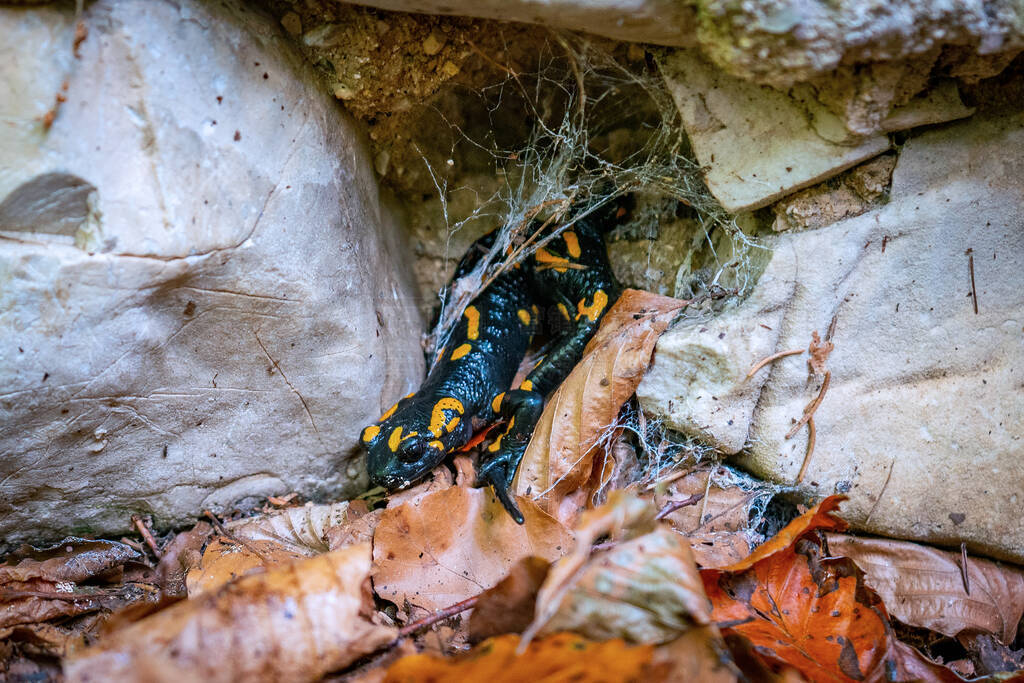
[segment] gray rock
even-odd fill
[[[104,0],[89,4],[82,20],[89,33],[73,55],[73,9],[0,9],[0,79],[15,97],[0,96],[6,123],[0,132],[0,392],[0,536],[9,542],[68,533],[115,533],[128,527],[132,512],[151,513],[160,527],[186,522],[205,508],[229,507],[241,498],[298,491],[305,496],[353,492],[363,472],[356,455],[361,427],[417,384],[423,370],[418,317],[396,215],[380,195],[358,130],[330,97],[319,92],[308,66],[290,48],[277,25],[240,2]]]
[[[821,229],[780,235],[762,280],[770,284],[789,278],[796,284],[785,310],[777,343],[766,352],[807,347],[812,330],[824,332],[836,316],[835,348],[828,361],[832,384],[815,416],[818,441],[800,490],[818,496],[842,491],[850,497],[842,512],[857,528],[889,536],[955,545],[965,540],[972,551],[1018,561],[1024,560],[1024,469],[1020,465],[1024,450],[1024,290],[1021,286],[1024,256],[1024,115],[1018,112],[945,126],[910,139],[900,154],[888,205]],[[738,461],[755,473],[791,485],[805,458],[807,430],[786,441],[784,436],[820,388],[821,378],[811,376],[803,356],[774,362],[751,417],[747,449]],[[735,444],[735,431],[723,431],[708,403],[690,402],[693,412],[679,416],[669,376],[660,378],[665,393],[646,397],[645,407],[676,424],[718,425],[712,440]],[[719,356],[705,364],[731,369],[732,388],[718,375],[712,381],[719,396],[731,396],[732,405],[714,405],[722,414],[739,414],[750,401],[740,389],[751,353],[742,345],[710,349]],[[696,352],[678,349],[678,333],[668,333],[655,354],[655,374],[667,365],[681,386],[691,381],[692,368],[672,369],[674,360]],[[736,310],[748,329],[761,318],[760,306]],[[727,318],[713,323],[728,330],[742,325]],[[968,266],[972,256],[975,276],[973,287]],[[662,348],[671,362],[661,364]],[[971,289],[977,289],[977,314]]]
[[[543,26],[588,32],[620,40],[675,46],[695,45],[697,8],[695,3],[681,2],[677,0],[554,0],[478,0],[474,2],[455,0],[361,0],[358,4],[390,10],[421,13],[464,16],[539,24]]]
[[[662,73],[681,113],[683,123],[698,161],[708,168],[705,178],[708,188],[725,209],[733,213],[759,208],[795,191],[822,181],[886,150],[890,144],[885,134],[864,138],[854,145],[840,144],[825,139],[816,130],[799,101],[770,87],[753,84],[727,74],[691,50],[678,50],[666,56],[662,62]]]

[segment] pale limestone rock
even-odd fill
[[[726,74],[692,51],[678,50],[664,58],[662,71],[682,116],[683,123],[698,161],[708,169],[705,179],[710,191],[727,211],[736,212],[762,207],[788,194],[831,177],[864,160],[877,155],[889,147],[888,137],[881,135],[865,138],[852,147],[825,140],[813,127],[799,101],[771,88],[752,84]]]
[[[694,3],[670,0],[476,0],[469,2],[462,0],[361,0],[358,4],[396,11],[448,15],[456,15],[539,24],[547,27],[583,31],[620,40],[675,46],[695,45],[697,8]]]
[[[773,352],[777,346],[782,318],[795,286],[795,260],[791,250],[781,249],[773,253],[772,270],[761,277],[754,293],[738,306],[727,309],[712,319],[697,318],[683,321],[661,336],[657,344],[654,363],[645,375],[636,392],[644,410],[658,415],[669,428],[701,438],[722,452],[732,454],[739,452],[744,446],[757,400],[768,373],[763,371],[746,381],[747,373],[757,361]]]
[[[103,0],[88,4],[82,19],[89,33],[73,57],[73,7],[0,10],[0,81],[12,96],[0,95],[5,125],[0,128],[0,459],[0,536],[7,542],[69,533],[116,533],[128,527],[132,512],[149,512],[160,527],[186,522],[206,508],[229,507],[241,498],[298,491],[305,496],[353,492],[363,473],[357,454],[360,429],[398,396],[415,389],[423,369],[417,317],[396,215],[380,197],[358,130],[330,97],[319,92],[309,68],[291,49],[276,24],[239,2]],[[65,98],[48,132],[41,122],[59,93]]]
[[[836,316],[835,349],[828,360],[832,385],[816,414],[817,446],[800,490],[818,496],[842,491],[851,497],[843,513],[859,530],[953,546],[965,540],[970,551],[1024,561],[1024,468],[1021,463],[1024,452],[1024,290],[1021,286],[1024,256],[1024,113],[1015,112],[942,127],[910,139],[899,157],[888,205],[822,229],[781,235],[762,278],[790,278],[790,252],[795,256],[795,292],[786,307],[779,340],[768,352],[806,347],[814,330],[823,334]],[[786,441],[783,437],[819,390],[821,378],[810,377],[806,363],[799,357],[776,362],[759,397],[741,463],[759,475],[791,485],[804,459],[807,430]],[[645,401],[656,416],[670,416],[669,395]],[[973,257],[979,312],[972,307],[968,249]],[[706,410],[685,417],[692,424],[707,424],[711,418]],[[690,371],[683,369],[677,381],[690,382]]]

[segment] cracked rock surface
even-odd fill
[[[356,457],[360,428],[421,380],[420,326],[397,215],[380,195],[359,132],[333,99],[317,90],[309,66],[287,45],[278,24],[236,2],[102,0],[88,5],[78,32],[72,8],[0,9],[0,71],[13,96],[0,99],[0,113],[8,123],[0,132],[0,196],[0,535],[8,543],[68,533],[111,534],[129,527],[131,513],[150,513],[159,527],[185,522],[207,508],[224,509],[247,497],[298,491],[305,496],[349,494],[359,486],[363,467]]]
[[[654,365],[638,391],[644,408],[675,428],[710,439],[724,451],[735,452],[746,437],[738,462],[758,475],[792,485],[807,452],[807,428],[788,440],[783,437],[820,389],[822,378],[810,375],[805,356],[781,358],[747,383],[743,378],[756,359],[781,350],[807,348],[813,330],[824,334],[835,316],[835,349],[829,357],[830,387],[815,415],[817,442],[800,490],[814,497],[843,492],[850,497],[842,512],[856,528],[884,535],[955,546],[964,540],[971,551],[1024,562],[1024,532],[1019,522],[1024,512],[1024,421],[1024,290],[1020,285],[1024,267],[1024,114],[1011,109],[936,128],[908,140],[894,168],[890,203],[830,226],[780,235],[773,241],[773,256],[748,302],[698,327],[672,329],[658,341]],[[703,400],[684,391],[699,373]]]

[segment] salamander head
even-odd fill
[[[376,423],[365,428],[362,433],[362,441],[367,451],[367,470],[372,485],[382,487],[389,491],[406,488],[421,479],[444,461],[450,450],[451,433],[458,424],[461,413],[446,407],[428,406],[425,411],[413,397],[407,397],[390,410]],[[433,413],[440,413],[440,419],[434,419]]]

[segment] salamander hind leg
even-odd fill
[[[539,392],[523,389],[518,389],[501,394],[494,399],[492,409],[508,421],[506,428],[487,449],[487,459],[481,467],[476,484],[480,486],[490,485],[504,507],[518,524],[524,524],[524,517],[512,498],[509,490],[516,472],[528,445],[535,426],[543,411],[543,397]]]

